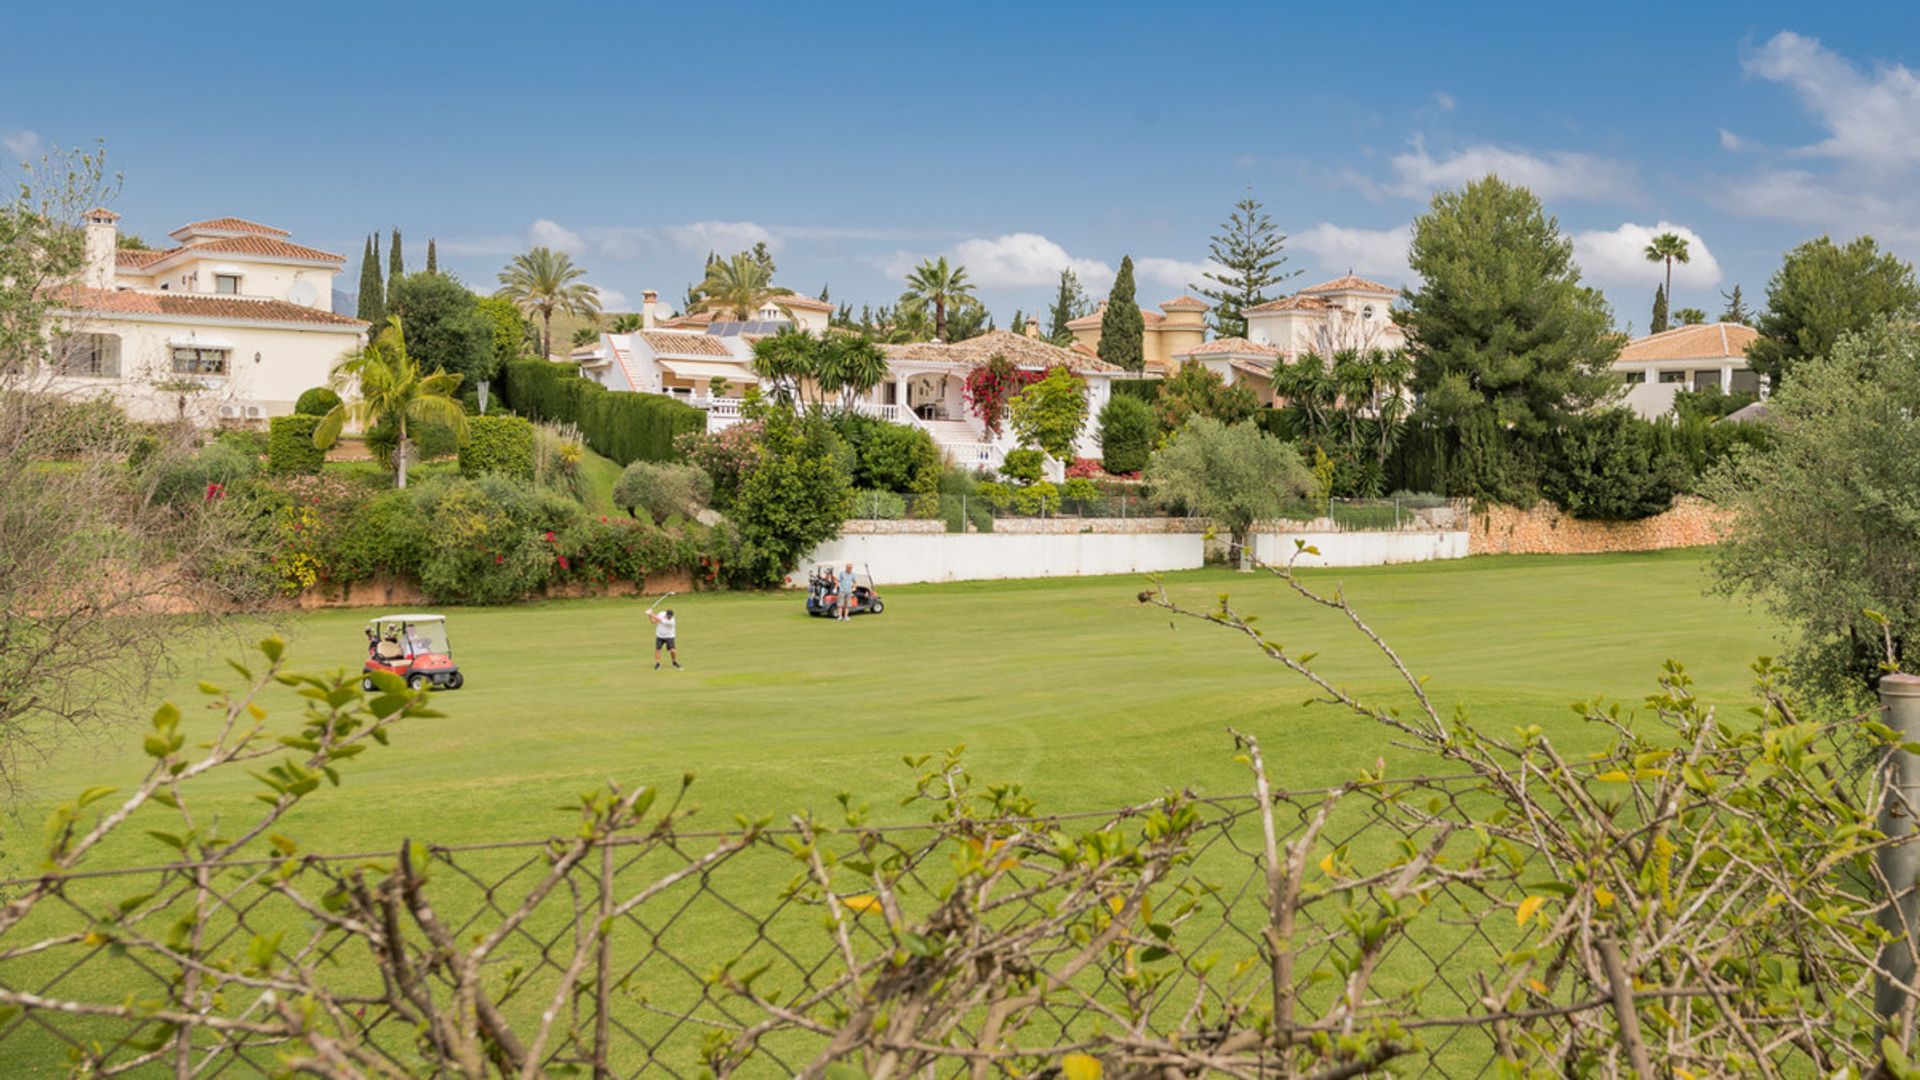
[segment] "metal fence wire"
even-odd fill
[[[749,833],[642,829],[584,845],[576,837],[330,856],[270,849],[259,858],[94,871],[0,883],[7,899],[48,888],[47,899],[0,936],[0,1075],[282,1076],[292,1069],[342,1076],[538,1075],[699,1077],[798,1075],[831,1054],[847,1030],[914,1029],[930,1048],[915,1075],[1056,1075],[1061,1058],[1095,1042],[1206,1046],[1277,1003],[1271,976],[1282,970],[1304,1039],[1322,1039],[1333,1062],[1342,1037],[1392,1032],[1392,1074],[1458,1078],[1502,1075],[1496,1050],[1515,1004],[1500,986],[1500,966],[1539,931],[1488,897],[1537,870],[1524,855],[1460,878],[1430,877],[1411,895],[1398,891],[1411,864],[1443,865],[1471,844],[1479,794],[1467,778],[1437,778],[1275,795],[1273,821],[1281,851],[1311,832],[1292,926],[1275,938],[1264,818],[1254,797],[1170,800],[1106,813],[885,827],[796,823]],[[1520,1004],[1577,1026],[1606,996],[1572,976]],[[476,1016],[484,1037],[466,1062],[433,1035],[443,1016]],[[976,985],[1027,997],[1017,1032],[976,991]],[[923,1011],[917,1020],[882,1011],[859,1021],[860,1002],[891,995]],[[1359,947],[1383,909],[1398,913],[1377,956]],[[1108,862],[1104,880],[1064,868],[1068,848]],[[1368,966],[1364,992],[1346,1004],[1359,964]],[[1259,1075],[1311,1075],[1277,1060]],[[1285,968],[1274,965],[1273,940],[1287,941]]]

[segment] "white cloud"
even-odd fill
[[[1665,282],[1665,264],[1647,261],[1645,248],[1657,234],[1672,233],[1686,240],[1689,248],[1689,262],[1673,265],[1673,278],[1676,294],[1683,288],[1708,289],[1715,287],[1723,280],[1720,265],[1702,237],[1691,228],[1663,220],[1653,225],[1624,223],[1614,229],[1579,232],[1573,235],[1575,257],[1587,279],[1602,285],[1629,285],[1651,287]]]
[[[1386,279],[1390,283],[1405,283],[1414,276],[1406,264],[1412,226],[1404,225],[1388,229],[1370,229],[1346,227],[1328,223],[1320,223],[1289,237],[1289,245],[1311,253],[1324,270],[1340,272],[1350,271],[1366,276]]]
[[[1457,109],[1457,101],[1453,95],[1445,91],[1436,90],[1431,93],[1431,97],[1435,105],[1443,112],[1451,113]]]
[[[1136,278],[1140,281],[1156,284],[1175,291],[1184,292],[1203,282],[1205,273],[1224,269],[1221,265],[1210,260],[1202,261],[1191,261],[1160,257],[1145,256],[1135,261]]]
[[[975,238],[962,241],[949,250],[949,258],[965,265],[971,278],[982,287],[1038,287],[1056,284],[1063,269],[1072,268],[1084,284],[1102,283],[1111,280],[1114,270],[1099,260],[1072,257],[1058,244],[1039,234],[1020,232],[989,238]]]
[[[1920,76],[1902,64],[1882,62],[1868,73],[1814,39],[1782,31],[1742,62],[1752,75],[1788,86],[1828,132],[1828,138],[1802,149],[1801,153],[1840,160],[1879,170],[1900,169],[1920,163]]]
[[[0,144],[13,156],[23,162],[38,158],[43,151],[43,139],[37,132],[25,129],[0,129]]]
[[[629,298],[622,292],[618,290],[600,286],[594,286],[602,311],[620,312],[631,310]]]
[[[686,224],[662,226],[659,231],[666,240],[682,250],[701,253],[712,251],[724,255],[751,249],[757,243],[766,243],[771,251],[779,251],[782,245],[778,238],[764,226],[751,222],[701,221]]]
[[[1739,153],[1756,148],[1756,144],[1732,131],[1721,127],[1718,131],[1719,142],[1722,149],[1732,152]]]
[[[561,225],[549,219],[537,219],[528,229],[526,238],[528,247],[547,247],[572,254],[580,253],[586,249],[586,241],[579,232]]]
[[[1548,151],[1541,154],[1488,144],[1469,146],[1441,159],[1432,155],[1417,137],[1410,150],[1391,159],[1398,181],[1387,190],[1406,197],[1423,198],[1439,188],[1457,188],[1493,173],[1507,182],[1527,187],[1542,199],[1569,197],[1597,200],[1624,198],[1633,194],[1635,187],[1632,169],[1625,164],[1605,157],[1570,151]]]

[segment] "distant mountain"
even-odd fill
[[[331,303],[331,311],[336,314],[352,316],[357,313],[357,294],[347,292],[336,288],[332,290]]]

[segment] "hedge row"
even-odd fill
[[[471,479],[486,474],[499,474],[530,481],[535,475],[535,441],[533,424],[519,416],[475,416],[467,418],[467,437],[457,452],[461,474]]]
[[[517,413],[531,420],[576,424],[590,448],[622,465],[638,460],[665,461],[677,459],[672,445],[678,434],[705,431],[706,412],[661,395],[611,391],[579,375],[573,367],[541,360],[515,361],[506,365],[506,390],[508,402]]]
[[[314,432],[323,419],[317,415],[294,414],[272,418],[269,423],[267,453],[270,472],[282,475],[314,475],[320,472],[325,460],[325,452],[314,445]]]

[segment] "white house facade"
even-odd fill
[[[1716,389],[1729,393],[1745,393],[1764,398],[1767,388],[1761,376],[1752,370],[1746,354],[1760,334],[1749,326],[1725,322],[1682,326],[1633,340],[1624,347],[1612,367],[1627,384],[1625,403],[1645,419],[1663,416],[1672,411],[1677,391]]]
[[[187,225],[171,234],[178,246],[160,251],[119,249],[116,213],[97,208],[85,218],[86,264],[80,279],[57,294],[54,386],[63,391],[109,397],[141,419],[185,418],[204,423],[248,423],[290,413],[302,391],[327,384],[339,360],[365,343],[366,323],[331,311],[332,281],[344,264],[343,257],[290,242],[285,231],[236,218],[219,218]]]
[[[1350,274],[1296,292],[1291,296],[1245,309],[1248,341],[1275,348],[1286,363],[1309,351],[1325,354],[1345,348],[1395,350],[1405,347],[1404,333],[1391,320],[1391,306],[1398,294],[1391,286]]]

